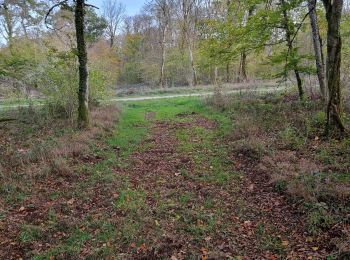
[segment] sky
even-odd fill
[[[117,1],[121,2],[125,5],[126,9],[126,14],[129,16],[137,14],[141,10],[143,6],[147,1],[145,0],[114,0]],[[104,0],[88,0],[88,3],[92,4],[100,8],[102,7],[102,4]]]

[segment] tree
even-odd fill
[[[341,53],[342,45],[342,41],[340,31],[340,23],[342,14],[342,10],[344,2],[343,0],[322,0],[323,2],[326,13],[327,25],[327,64],[326,69],[328,92],[329,98],[328,100],[327,111],[326,133],[328,136],[331,126],[335,126],[340,130],[341,134],[344,134],[345,128],[341,118],[342,110],[341,106],[342,98],[340,82]]]
[[[78,124],[80,128],[84,128],[88,127],[89,123],[89,115],[88,100],[89,96],[88,89],[88,80],[87,59],[87,55],[85,37],[84,20],[85,22],[85,0],[76,0],[75,13],[75,26],[76,30],[77,50],[77,54],[79,62],[79,79],[78,102]]]
[[[107,28],[107,21],[102,17],[98,16],[94,10],[95,9],[86,9],[85,14],[85,28],[86,40],[89,45],[96,43],[104,34]]]
[[[45,1],[39,0],[16,0],[16,4],[18,8],[18,13],[20,26],[24,35],[24,36],[28,38],[29,34],[28,30],[32,27],[36,25],[39,25],[42,19],[44,14],[47,7],[47,5]]]
[[[62,7],[69,10],[71,9],[74,10],[74,15],[77,49],[76,54],[78,58],[79,64],[79,73],[78,96],[78,124],[79,128],[85,128],[89,126],[89,118],[90,120],[88,103],[89,99],[88,74],[87,63],[88,59],[87,55],[85,33],[85,20],[86,6],[95,7],[88,4],[83,0],[73,0],[73,7],[69,6],[69,0],[64,0],[52,6],[47,13],[45,18],[45,22],[47,22],[47,18],[56,7]]]
[[[293,45],[293,38],[292,38],[295,32],[294,30],[294,26],[295,25],[291,24],[290,19],[288,13],[288,9],[285,0],[280,0],[280,2],[282,10],[283,18],[282,22],[285,32],[285,36],[288,49],[288,54],[295,55],[296,51],[296,50]],[[303,99],[304,95],[304,91],[302,85],[302,81],[299,70],[297,67],[297,64],[295,64],[294,68],[293,68],[295,76],[297,80],[297,85],[300,99]]]
[[[237,78],[239,83],[241,79],[241,77],[243,81],[247,81],[247,73],[246,69],[247,63],[247,53],[245,49],[243,49],[241,53],[240,63],[238,76]],[[249,7],[247,20],[249,20],[251,16],[252,16],[255,9],[255,5],[253,5]]]
[[[171,12],[171,4],[170,0],[154,0],[150,5],[149,7],[151,12],[154,16],[157,24],[160,36],[161,57],[160,68],[159,82],[159,86],[163,88],[165,87],[165,73],[164,73],[166,53],[166,39],[168,30],[170,25],[171,15],[170,10]]]
[[[110,43],[110,49],[114,46],[117,33],[118,30],[124,18],[125,8],[123,4],[115,0],[106,0],[103,5],[103,16],[104,18],[107,22],[107,29],[106,33]]]
[[[322,48],[322,40],[320,36],[317,17],[316,6],[317,1],[315,0],[308,0],[308,5],[310,22],[312,33],[313,43],[315,56],[316,66],[321,95],[324,100],[326,97],[326,83],[324,58]]]
[[[22,36],[24,35],[27,39],[29,36],[30,28],[39,25],[41,21],[44,14],[44,11],[47,7],[45,2],[41,0],[4,0],[2,4],[3,8],[0,9],[0,30],[2,35],[6,40],[10,47],[15,36]]]
[[[14,6],[12,1],[4,1],[2,5],[4,7],[0,9],[1,13],[1,21],[0,19],[1,27],[1,33],[2,35],[6,40],[11,48],[15,32],[16,22],[17,24],[17,19]]]
[[[192,74],[192,79],[190,84],[196,86],[197,84],[197,71],[195,65],[193,51],[194,40],[196,32],[195,26],[197,17],[196,16],[196,9],[198,4],[198,0],[180,0],[177,4],[179,8],[179,18],[181,25],[182,36],[187,45],[190,63]]]

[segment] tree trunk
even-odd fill
[[[159,84],[161,88],[164,88],[165,86],[164,74],[165,60],[165,53],[166,55],[165,46],[166,32],[166,28],[164,28],[162,34],[162,40],[161,44],[162,44],[161,48],[162,48],[161,62],[160,71],[160,75]]]
[[[243,50],[241,53],[240,67],[239,70],[238,74],[239,76],[238,82],[242,82],[241,81],[245,82],[248,80],[246,66],[247,68],[247,54],[246,50]],[[248,12],[247,23],[253,14],[256,7],[257,6],[253,5],[249,8]]]
[[[315,54],[316,66],[318,78],[322,99],[326,100],[326,92],[325,73],[325,69],[323,56],[322,47],[322,41],[319,32],[316,9],[316,0],[308,0],[308,5],[310,21],[312,32],[314,50]]]
[[[285,2],[284,0],[280,0],[281,5],[283,14],[285,31],[286,35],[286,40],[289,53],[293,51],[293,44],[292,40],[293,30],[289,25],[289,19],[288,14],[286,8]],[[298,90],[300,100],[302,100],[304,97],[304,91],[302,85],[302,80],[300,76],[300,74],[297,68],[294,68],[294,72],[296,77]]]
[[[296,77],[298,90],[300,100],[302,100],[304,96],[304,91],[302,87],[302,79],[301,79],[299,71],[296,68],[294,71]]]
[[[214,85],[217,86],[219,85],[219,79],[218,72],[218,68],[219,67],[215,66],[214,71]]]
[[[191,41],[189,40],[188,39],[188,44],[189,54],[190,62],[192,70],[192,85],[195,86],[197,85],[197,74],[196,69],[194,63],[193,53],[191,45]]]
[[[228,61],[226,64],[226,83],[229,83],[230,81],[230,64]]]
[[[248,81],[247,80],[246,63],[247,65],[246,58],[247,60],[247,55],[245,51],[243,51],[241,55],[241,65],[240,70],[241,80],[244,82]]]
[[[84,23],[85,9],[84,11],[85,4],[85,0],[77,0],[75,10],[75,22],[77,45],[77,52],[79,63],[79,79],[78,102],[78,126],[81,128],[85,128],[89,126],[89,120],[88,95],[89,97],[88,88],[88,80],[87,59],[87,55],[85,39],[84,30]]]
[[[114,44],[114,36],[111,36],[110,39],[110,48],[113,48]]]
[[[329,100],[328,99],[327,111],[326,134],[329,134],[330,128],[332,125],[338,128],[342,135],[345,131],[345,127],[341,119],[342,109],[341,107],[342,99],[340,83],[341,52],[342,43],[341,39],[340,30],[340,24],[343,5],[343,0],[323,0],[324,6],[326,11],[327,27],[327,74],[327,80]]]

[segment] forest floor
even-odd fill
[[[34,154],[27,148],[14,147],[21,154],[31,154],[26,162],[17,166],[3,165],[0,206],[0,258],[67,259],[199,259],[317,259],[349,256],[349,195],[350,179],[349,172],[350,158],[343,156],[349,152],[349,140],[320,140],[318,124],[323,120],[322,115],[310,116],[317,106],[279,97],[249,98],[234,102],[219,95],[205,102],[195,98],[182,98],[155,101],[151,100],[124,104],[115,129],[109,133],[114,117],[103,118],[104,113],[119,115],[119,109],[110,108],[97,114],[97,122],[109,121],[107,125],[94,126],[95,130],[82,133],[68,132],[51,133],[45,147],[56,149],[53,158],[44,158],[46,148]],[[307,138],[296,131],[308,127]],[[60,140],[52,143],[52,136],[59,136]]]

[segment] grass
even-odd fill
[[[188,87],[190,86],[178,87],[169,87],[161,89],[157,88],[142,87],[134,88],[126,88],[117,90],[117,97],[129,97],[140,96],[138,97],[147,96],[158,96],[167,95],[186,94],[190,94],[205,93],[214,91],[215,87],[214,85],[203,85],[205,86]],[[236,84],[223,84],[221,89],[228,91],[238,89],[245,89],[247,88],[254,89],[258,87],[261,88],[266,88],[276,86],[276,82],[259,82],[261,83],[246,84],[248,83]]]
[[[234,130],[231,134],[232,144],[231,150],[237,155],[241,155],[245,159],[249,159],[249,171],[255,171],[259,174],[267,174],[271,180],[274,190],[287,196],[291,201],[301,203],[300,211],[305,213],[306,219],[305,229],[312,235],[318,236],[338,226],[343,226],[346,221],[346,216],[349,212],[350,184],[349,180],[350,172],[349,156],[345,155],[349,152],[349,138],[339,139],[336,135],[328,139],[322,137],[325,119],[322,103],[314,100],[301,103],[295,101],[289,96],[270,95],[251,98],[236,99],[232,98],[226,107],[220,108],[227,116],[232,118],[235,123]],[[341,241],[349,239],[347,235],[340,232]],[[344,117],[347,126],[350,122],[348,118]],[[214,108],[216,104],[211,104]]]
[[[24,254],[34,259],[67,258],[128,258],[151,257],[168,258],[179,253],[184,257],[198,257],[203,254],[216,255],[223,247],[220,257],[225,259],[224,250],[232,252],[231,257],[243,255],[253,258],[259,255],[271,254],[275,257],[285,257],[287,252],[283,238],[288,237],[288,231],[277,228],[282,218],[272,210],[276,206],[274,201],[264,201],[266,195],[271,195],[271,191],[261,190],[258,181],[263,185],[271,185],[276,192],[273,196],[279,198],[280,194],[287,195],[292,202],[298,201],[305,218],[305,229],[295,231],[301,238],[294,243],[304,243],[305,232],[316,237],[337,225],[345,223],[348,210],[346,189],[350,180],[348,173],[350,162],[345,155],[349,152],[349,140],[320,141],[323,113],[317,113],[319,105],[311,103],[284,102],[284,96],[270,96],[228,98],[223,107],[212,100],[203,101],[197,98],[182,98],[133,102],[125,102],[120,105],[122,113],[115,127],[110,113],[98,113],[99,118],[109,123],[99,130],[78,133],[71,129],[56,129],[50,138],[48,134],[35,139],[43,141],[38,145],[28,144],[25,148],[29,152],[18,152],[18,147],[7,155],[14,162],[19,158],[23,163],[13,164],[0,187],[3,205],[13,205],[12,212],[1,209],[0,218],[9,229],[14,224],[6,221],[16,215],[18,223],[8,240],[20,243]],[[19,140],[34,136],[38,130],[29,125],[27,130],[23,131]],[[25,218],[17,212],[19,210],[37,217]],[[31,176],[31,166],[41,170]],[[250,191],[246,186],[252,183],[256,184]],[[249,179],[251,175],[257,176],[259,181]],[[235,251],[227,245],[235,245]]]
[[[39,226],[29,225],[23,225],[21,229],[20,238],[19,236],[20,241],[24,243],[31,242],[38,240],[41,238],[42,238],[42,231],[40,227]]]
[[[27,98],[9,98],[5,99],[0,99],[0,108],[3,106],[12,106],[19,105],[19,106],[23,105],[30,106],[28,105],[33,105],[42,104],[43,102],[43,100],[39,98],[35,98],[31,99]]]

